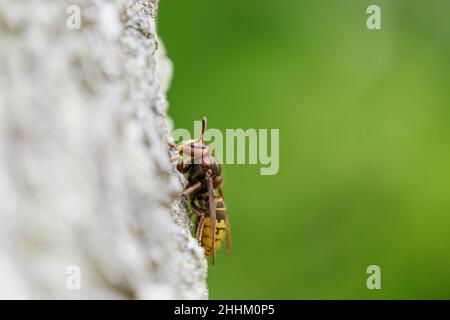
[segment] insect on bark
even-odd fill
[[[226,237],[227,245],[227,253],[231,252],[231,237],[229,220],[225,204],[222,186],[222,166],[214,156],[207,143],[203,141],[203,135],[206,129],[206,117],[202,118],[202,130],[200,136],[195,140],[183,141],[177,145],[168,143],[170,149],[176,152],[176,156],[170,159],[176,162],[176,169],[186,177],[188,183],[181,195],[186,197],[190,202],[193,214],[197,216],[195,227],[195,235],[199,243],[204,249],[206,256],[210,256],[212,264],[215,264],[216,254],[216,249],[219,249],[224,238]]]

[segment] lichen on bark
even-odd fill
[[[172,68],[161,41],[157,37],[155,25],[157,0],[90,1],[86,0],[67,1],[19,0],[0,3],[0,281],[0,298],[75,298],[205,299],[208,295],[205,279],[207,267],[202,250],[190,233],[190,221],[184,203],[175,201],[173,196],[182,190],[182,180],[170,162],[165,141],[171,130],[171,122],[167,115],[166,91],[170,82]],[[67,7],[76,4],[81,10],[81,27],[78,31],[66,28]],[[81,290],[68,290],[66,267],[76,264],[81,270]]]

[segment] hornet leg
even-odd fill
[[[200,181],[190,186],[185,189],[184,190],[179,196],[186,196],[197,190],[201,187],[201,183]]]

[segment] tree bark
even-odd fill
[[[171,127],[165,94],[171,78],[171,62],[166,58],[163,46],[155,31],[157,0],[77,0],[71,1],[17,0],[0,3],[0,298],[98,299],[102,298],[173,299],[205,299],[208,295],[205,279],[207,267],[202,250],[190,233],[190,219],[184,203],[173,199],[182,189],[183,180],[170,163],[166,143]],[[81,28],[72,30],[67,25],[69,5],[77,5],[81,10]],[[70,285],[75,275],[70,266],[79,267],[80,287]]]

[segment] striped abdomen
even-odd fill
[[[216,213],[215,234],[215,246],[216,250],[220,248],[226,232],[227,227],[226,210],[222,197],[215,197],[215,209]],[[212,255],[212,237],[211,218],[209,214],[205,218],[204,226],[202,232],[201,245],[204,249],[206,257]]]

